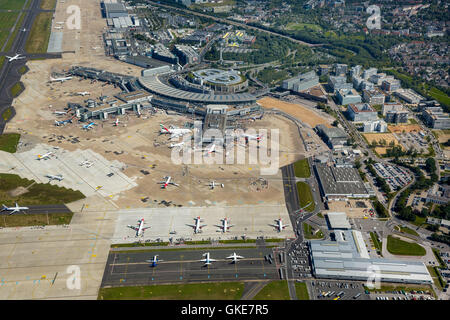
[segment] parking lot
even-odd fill
[[[374,163],[374,167],[377,173],[380,177],[384,178],[387,183],[392,190],[396,190],[400,189],[411,181],[412,177],[404,170],[399,167],[383,163]]]
[[[407,150],[411,149],[409,148],[413,148],[416,150],[420,153],[422,152],[426,153],[427,151],[428,144],[426,140],[424,139],[425,135],[420,134],[422,133],[414,132],[406,132],[404,133],[393,133],[394,135],[400,142],[405,148]]]
[[[296,278],[310,278],[312,277],[311,273],[311,269],[309,259],[309,251],[306,242],[299,244],[294,244],[291,250],[288,254],[289,258],[289,265],[292,271],[292,275]]]
[[[383,292],[377,291],[373,293],[370,293],[370,299],[373,300],[436,300],[433,296],[430,291],[422,291],[422,290],[407,292],[403,290],[395,291],[389,291]]]
[[[367,300],[370,298],[368,294],[366,294],[362,283],[356,282],[341,281],[331,280],[319,280],[311,281],[312,296],[310,297],[315,300]]]

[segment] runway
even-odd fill
[[[29,210],[22,211],[14,213],[14,215],[33,214],[41,214],[66,213],[70,213],[71,211],[67,206],[63,204],[58,204],[60,205],[44,205],[28,206]],[[2,211],[1,210],[0,215],[3,214],[9,215],[11,213],[7,211]],[[25,205],[19,204],[23,207]]]
[[[33,54],[27,55],[25,51],[25,45],[34,21],[38,13],[42,11],[40,7],[41,0],[28,0],[32,2],[29,9],[23,10],[23,14],[26,14],[24,20],[21,26],[15,26],[19,30],[9,52],[2,52],[1,55],[13,56],[17,54],[26,55],[28,58],[16,60],[9,62],[6,58],[0,70],[0,115],[11,105],[13,98],[11,95],[11,88],[16,82],[20,81],[22,75],[19,71],[20,68],[25,65],[28,59],[56,58],[60,58],[61,54]],[[0,134],[2,134],[7,122],[0,116]],[[15,111],[12,106],[12,115],[8,120],[15,116]],[[22,31],[24,29],[27,31]]]
[[[273,264],[266,261],[264,256],[270,254],[274,255],[271,248],[258,247],[256,248],[225,249],[181,250],[166,250],[142,252],[110,252],[103,277],[101,287],[109,287],[158,284],[203,282],[208,281],[231,281],[280,279],[276,263],[277,257],[273,258]],[[205,252],[210,252],[210,259],[217,259],[210,265],[205,266],[200,260]],[[225,259],[234,252],[244,257],[236,263],[232,263],[231,259]],[[152,260],[156,254],[160,260],[155,268],[147,260]]]

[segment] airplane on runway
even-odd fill
[[[228,222],[227,218],[223,218],[225,219],[221,219],[222,223],[221,225],[215,225],[222,229],[223,234],[224,233],[228,231],[228,229],[229,229],[235,225],[229,225]]]
[[[72,78],[70,75],[69,77],[65,77],[57,78],[50,77],[49,83],[50,82],[58,82],[58,81],[62,83],[62,82],[72,79]]]
[[[170,140],[171,139],[172,139],[188,134],[192,133],[190,129],[176,128],[171,128],[173,127],[168,128],[166,127],[162,124],[160,124],[161,130],[160,129],[160,134],[171,134]]]
[[[70,119],[66,119],[68,120],[59,121],[55,120],[55,125],[57,126],[64,125],[68,123],[72,123],[72,120]]]
[[[176,186],[179,186],[179,184],[177,184],[171,181],[172,177],[170,176],[166,176],[162,178],[167,180],[165,181],[158,182],[158,184],[164,184],[161,187],[161,189],[165,189],[167,188],[169,184]]]
[[[82,91],[84,92],[77,92],[77,95],[85,96],[86,95],[90,95],[90,93],[86,91]]]
[[[94,126],[96,124],[93,122],[90,123],[86,125],[84,125],[83,124],[82,129],[88,130]]]
[[[53,175],[47,174],[49,175],[44,176],[50,179],[50,181],[55,180],[62,181],[64,179],[62,175],[58,174],[60,175]]]
[[[205,262],[204,265],[208,265],[213,264],[211,263],[218,260],[212,259],[210,258],[210,254],[209,252],[202,254],[202,256],[207,258],[199,260],[200,261]]]
[[[282,218],[275,220],[273,220],[277,222],[277,224],[275,225],[270,225],[273,226],[278,229],[278,232],[281,232],[285,228],[290,225],[286,224],[283,224],[282,220],[280,219]]]
[[[16,55],[12,57],[8,56],[5,57],[8,58],[8,62],[12,62],[12,61],[25,58],[25,56],[21,56],[20,54],[16,54]]]
[[[169,148],[182,148],[180,147],[184,145],[184,142],[179,142],[181,143],[172,144],[172,142],[169,146]]]
[[[308,204],[294,212],[295,213],[301,213],[305,210],[304,209],[308,207],[312,202],[309,202]]]
[[[52,152],[48,152],[43,155],[37,155],[37,160],[45,160],[50,158],[50,156],[54,153]]]
[[[128,225],[128,227],[136,231],[136,235],[137,237],[143,234],[143,232],[147,229],[151,227],[144,227],[144,220],[143,218],[139,220],[138,221],[138,227],[132,226],[133,225]]]
[[[146,262],[150,262],[151,263],[151,267],[156,267],[158,262],[163,261],[165,261],[158,258],[160,256],[156,255],[154,256],[153,256],[152,260],[146,260]]]
[[[214,189],[216,186],[217,185],[215,181],[214,180],[210,182],[209,185],[211,189]],[[220,184],[221,187],[224,188],[224,184]]]
[[[205,225],[206,227],[206,224],[202,225],[199,223],[204,221],[200,218],[200,217],[196,217],[195,219],[194,217],[195,223],[194,225],[188,224],[188,226],[190,226],[194,228],[194,233],[200,233],[203,231],[201,230]]]
[[[22,210],[27,210],[30,208],[26,207],[20,207],[17,202],[16,202],[14,207],[8,207],[3,204],[3,209],[0,211],[10,211],[12,212],[8,214],[11,215]]]
[[[237,255],[236,254],[234,251],[233,255],[231,255],[225,258],[228,259],[232,259],[232,263],[236,263],[240,260],[237,259],[242,259],[245,257]]]

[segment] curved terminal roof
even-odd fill
[[[257,98],[253,95],[248,93],[222,94],[205,94],[186,91],[175,88],[160,82],[156,76],[150,76],[148,77],[140,77],[139,82],[144,88],[153,93],[163,96],[175,99],[193,102],[213,104],[229,104],[250,103],[254,103]]]

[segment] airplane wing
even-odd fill
[[[149,227],[145,227],[141,230],[145,231],[147,229],[151,228],[150,225]]]
[[[138,228],[134,226],[130,225],[126,226],[136,231],[138,231]]]

